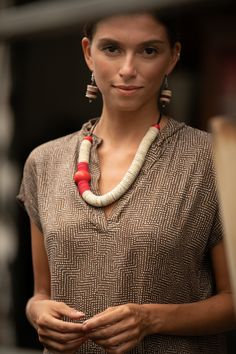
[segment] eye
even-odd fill
[[[102,48],[102,51],[106,53],[107,55],[112,56],[118,55],[120,52],[120,50],[118,46],[116,45],[110,44],[112,45],[107,45]]]
[[[152,47],[147,47],[143,49],[143,53],[145,57],[154,57],[158,52],[158,50],[156,48]]]

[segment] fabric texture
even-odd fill
[[[189,303],[206,299],[215,293],[215,287],[212,271],[209,251],[223,238],[219,214],[212,159],[211,138],[209,134],[170,119],[168,123],[158,135],[147,155],[143,167],[134,183],[115,205],[109,217],[105,216],[104,210],[87,205],[80,196],[73,180],[76,167],[80,143],[91,127],[91,122],[86,123],[80,131],[44,144],[32,151],[25,164],[23,180],[18,198],[24,205],[30,217],[43,233],[51,274],[51,299],[64,302],[70,306],[84,312],[87,319],[108,307],[128,303]],[[190,354],[222,354],[226,353],[224,335],[200,336],[196,337],[188,336],[152,335],[147,337],[129,353]],[[91,150],[90,169],[92,175],[91,188],[94,193],[99,194],[98,183],[100,173],[97,148],[103,141],[94,135],[94,143]],[[91,342],[87,342],[76,353],[104,353],[106,352]]]

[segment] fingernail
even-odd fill
[[[79,311],[75,311],[77,315],[81,316],[85,316],[85,314],[83,312]]]

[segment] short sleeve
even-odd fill
[[[21,184],[19,193],[16,198],[25,209],[30,218],[35,224],[42,232],[42,228],[39,216],[38,203],[38,185],[37,170],[36,155],[34,150],[26,160],[23,172],[23,176]]]

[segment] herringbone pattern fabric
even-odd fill
[[[142,303],[186,303],[206,299],[214,293],[214,283],[210,264],[209,251],[222,237],[218,209],[211,155],[210,138],[208,134],[194,129],[170,119],[167,125],[158,136],[148,153],[145,164],[137,179],[125,195],[116,204],[110,216],[107,220],[103,210],[89,206],[80,197],[73,180],[78,155],[79,145],[91,123],[86,124],[81,131],[45,144],[35,149],[27,160],[19,198],[24,204],[29,215],[43,233],[51,272],[51,291],[53,299],[65,302],[69,305],[84,312],[88,318],[109,307],[129,302]],[[132,353],[191,354],[226,353],[222,336],[190,337],[166,336],[153,335],[145,339]],[[97,136],[91,154],[92,190],[98,194],[99,165],[97,147],[102,141]],[[77,353],[105,353],[102,349],[89,342],[79,349]]]

